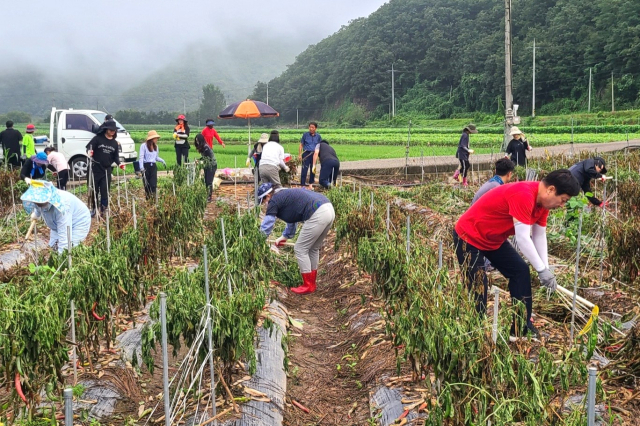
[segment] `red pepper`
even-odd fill
[[[26,398],[22,390],[22,388],[20,378],[20,374],[16,371],[15,378],[15,388],[18,394],[25,404],[28,405]]]
[[[95,311],[95,310],[97,306],[97,302],[94,302],[91,312],[95,320],[99,321],[103,321],[105,318],[105,316],[99,316]]]

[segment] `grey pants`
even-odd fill
[[[267,164],[259,164],[259,174],[260,178],[263,183],[272,183],[274,190],[282,187],[279,175],[280,168],[281,167]]]
[[[318,209],[303,225],[296,243],[295,242],[294,250],[301,274],[308,273],[318,269],[319,255],[323,242],[329,231],[335,218],[335,214],[334,209],[331,203],[326,203],[321,206]]]

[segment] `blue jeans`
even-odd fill
[[[307,172],[309,172],[310,176],[309,180],[309,184],[313,184],[315,176],[311,170],[313,161],[314,151],[304,151],[302,154],[302,159],[301,182],[301,186],[305,186],[306,182]]]
[[[339,172],[340,162],[336,160],[329,160],[322,163],[322,166],[320,172],[319,181],[320,185],[325,188],[329,188],[332,184],[335,185]]]
[[[527,324],[530,320],[532,315],[532,296],[530,270],[527,264],[507,240],[497,250],[489,251],[483,251],[460,239],[454,229],[453,234],[458,262],[465,273],[465,278],[469,291],[474,293],[476,304],[476,310],[483,315],[486,313],[488,282],[484,266],[485,256],[494,267],[509,281],[508,285],[512,300],[521,302],[526,306]],[[515,324],[510,331],[515,334]]]

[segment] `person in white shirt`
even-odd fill
[[[47,159],[49,163],[49,167],[54,173],[54,175],[57,175],[57,188],[61,190],[66,190],[66,186],[69,178],[69,168],[68,163],[65,157],[62,153],[57,152],[55,148],[51,147],[47,147],[44,151],[47,156]]]
[[[282,187],[279,175],[280,168],[281,169],[289,173],[289,168],[284,161],[284,148],[280,145],[279,132],[276,130],[272,130],[269,137],[269,141],[265,144],[263,148],[259,166],[259,174],[262,183],[272,183],[274,191]]]

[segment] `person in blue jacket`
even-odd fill
[[[318,125],[316,122],[309,122],[309,131],[304,133],[301,139],[299,150],[299,156],[302,162],[301,177],[301,185],[303,188],[306,184],[306,179],[308,171],[310,172],[309,184],[310,188],[314,181],[315,175],[312,170],[308,170],[313,167],[313,158],[316,146],[319,144],[322,139],[321,135],[316,132]]]
[[[52,183],[45,181],[33,180],[29,182],[29,187],[21,197],[25,211],[31,214],[31,220],[42,218],[50,231],[49,246],[61,253],[69,246],[67,228],[70,228],[71,242],[74,247],[81,244],[87,236],[90,230],[91,218],[88,207],[70,192],[57,189]]]

